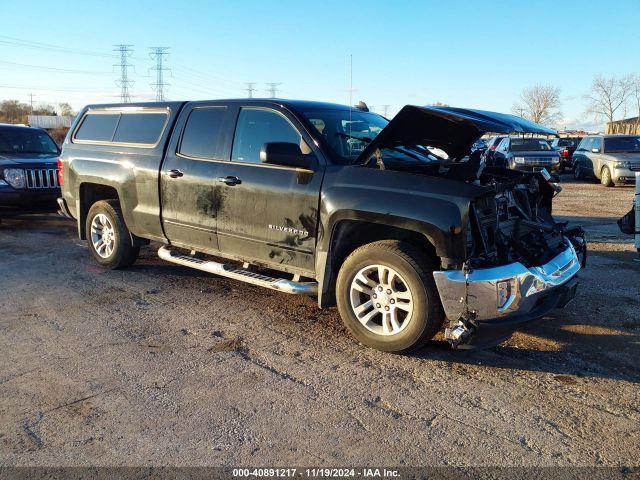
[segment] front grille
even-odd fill
[[[546,158],[541,158],[525,157],[525,164],[528,166],[548,166],[552,164],[552,159]]]
[[[48,189],[59,188],[58,182],[57,169],[29,169],[25,170],[27,189]]]

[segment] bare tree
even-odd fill
[[[609,122],[613,122],[617,113],[621,108],[626,110],[625,107],[632,89],[631,77],[629,76],[618,78],[614,75],[607,77],[600,75],[596,75],[593,80],[590,93],[584,97],[588,102],[587,112],[593,115],[596,120],[604,119]]]
[[[74,113],[73,109],[69,103],[63,102],[65,103],[59,103],[58,106],[60,113],[61,116],[75,116],[75,111]]]
[[[561,118],[560,107],[560,89],[550,85],[543,85],[539,84],[524,90],[521,94],[519,103],[514,104],[513,108],[513,112],[518,115],[537,123],[544,124],[553,124]]]

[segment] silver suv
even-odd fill
[[[588,177],[595,177],[605,186],[609,187],[622,184],[635,182],[635,172],[640,170],[640,135],[601,135],[584,137],[577,148],[573,155],[574,171],[574,177],[579,180]]]

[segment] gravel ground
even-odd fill
[[[614,221],[630,208],[633,188],[606,189],[597,184],[567,183],[556,203],[556,215],[584,224],[592,243],[589,262],[575,301],[490,351],[454,352],[438,339],[413,356],[390,355],[361,347],[351,340],[334,309],[318,310],[313,299],[294,297],[164,263],[156,258],[154,248],[146,248],[136,266],[124,271],[105,271],[94,264],[84,244],[75,237],[74,224],[51,215],[3,221],[0,230],[0,465],[223,465],[230,466],[320,465],[582,465],[637,465],[640,454],[640,349],[640,298],[638,294],[640,268],[630,238],[619,235]]]

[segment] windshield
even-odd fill
[[[545,139],[533,138],[512,138],[511,141],[511,146],[510,148],[512,152],[537,151],[550,151],[551,149],[549,143]]]
[[[59,152],[58,147],[48,134],[40,130],[25,128],[0,128],[0,153],[9,154],[13,153],[18,154],[22,153],[27,154],[50,154],[57,155]]]
[[[368,143],[370,143],[389,122],[383,117],[374,113],[349,110],[319,110],[317,111],[304,112],[305,116],[324,138],[337,155],[342,158],[345,163],[350,163],[360,155]]]
[[[576,147],[579,141],[579,139],[565,138],[558,140],[558,146],[563,147]]]
[[[634,136],[629,137],[610,137],[604,139],[604,151],[607,153],[621,152],[630,153],[640,153],[640,137]]]

